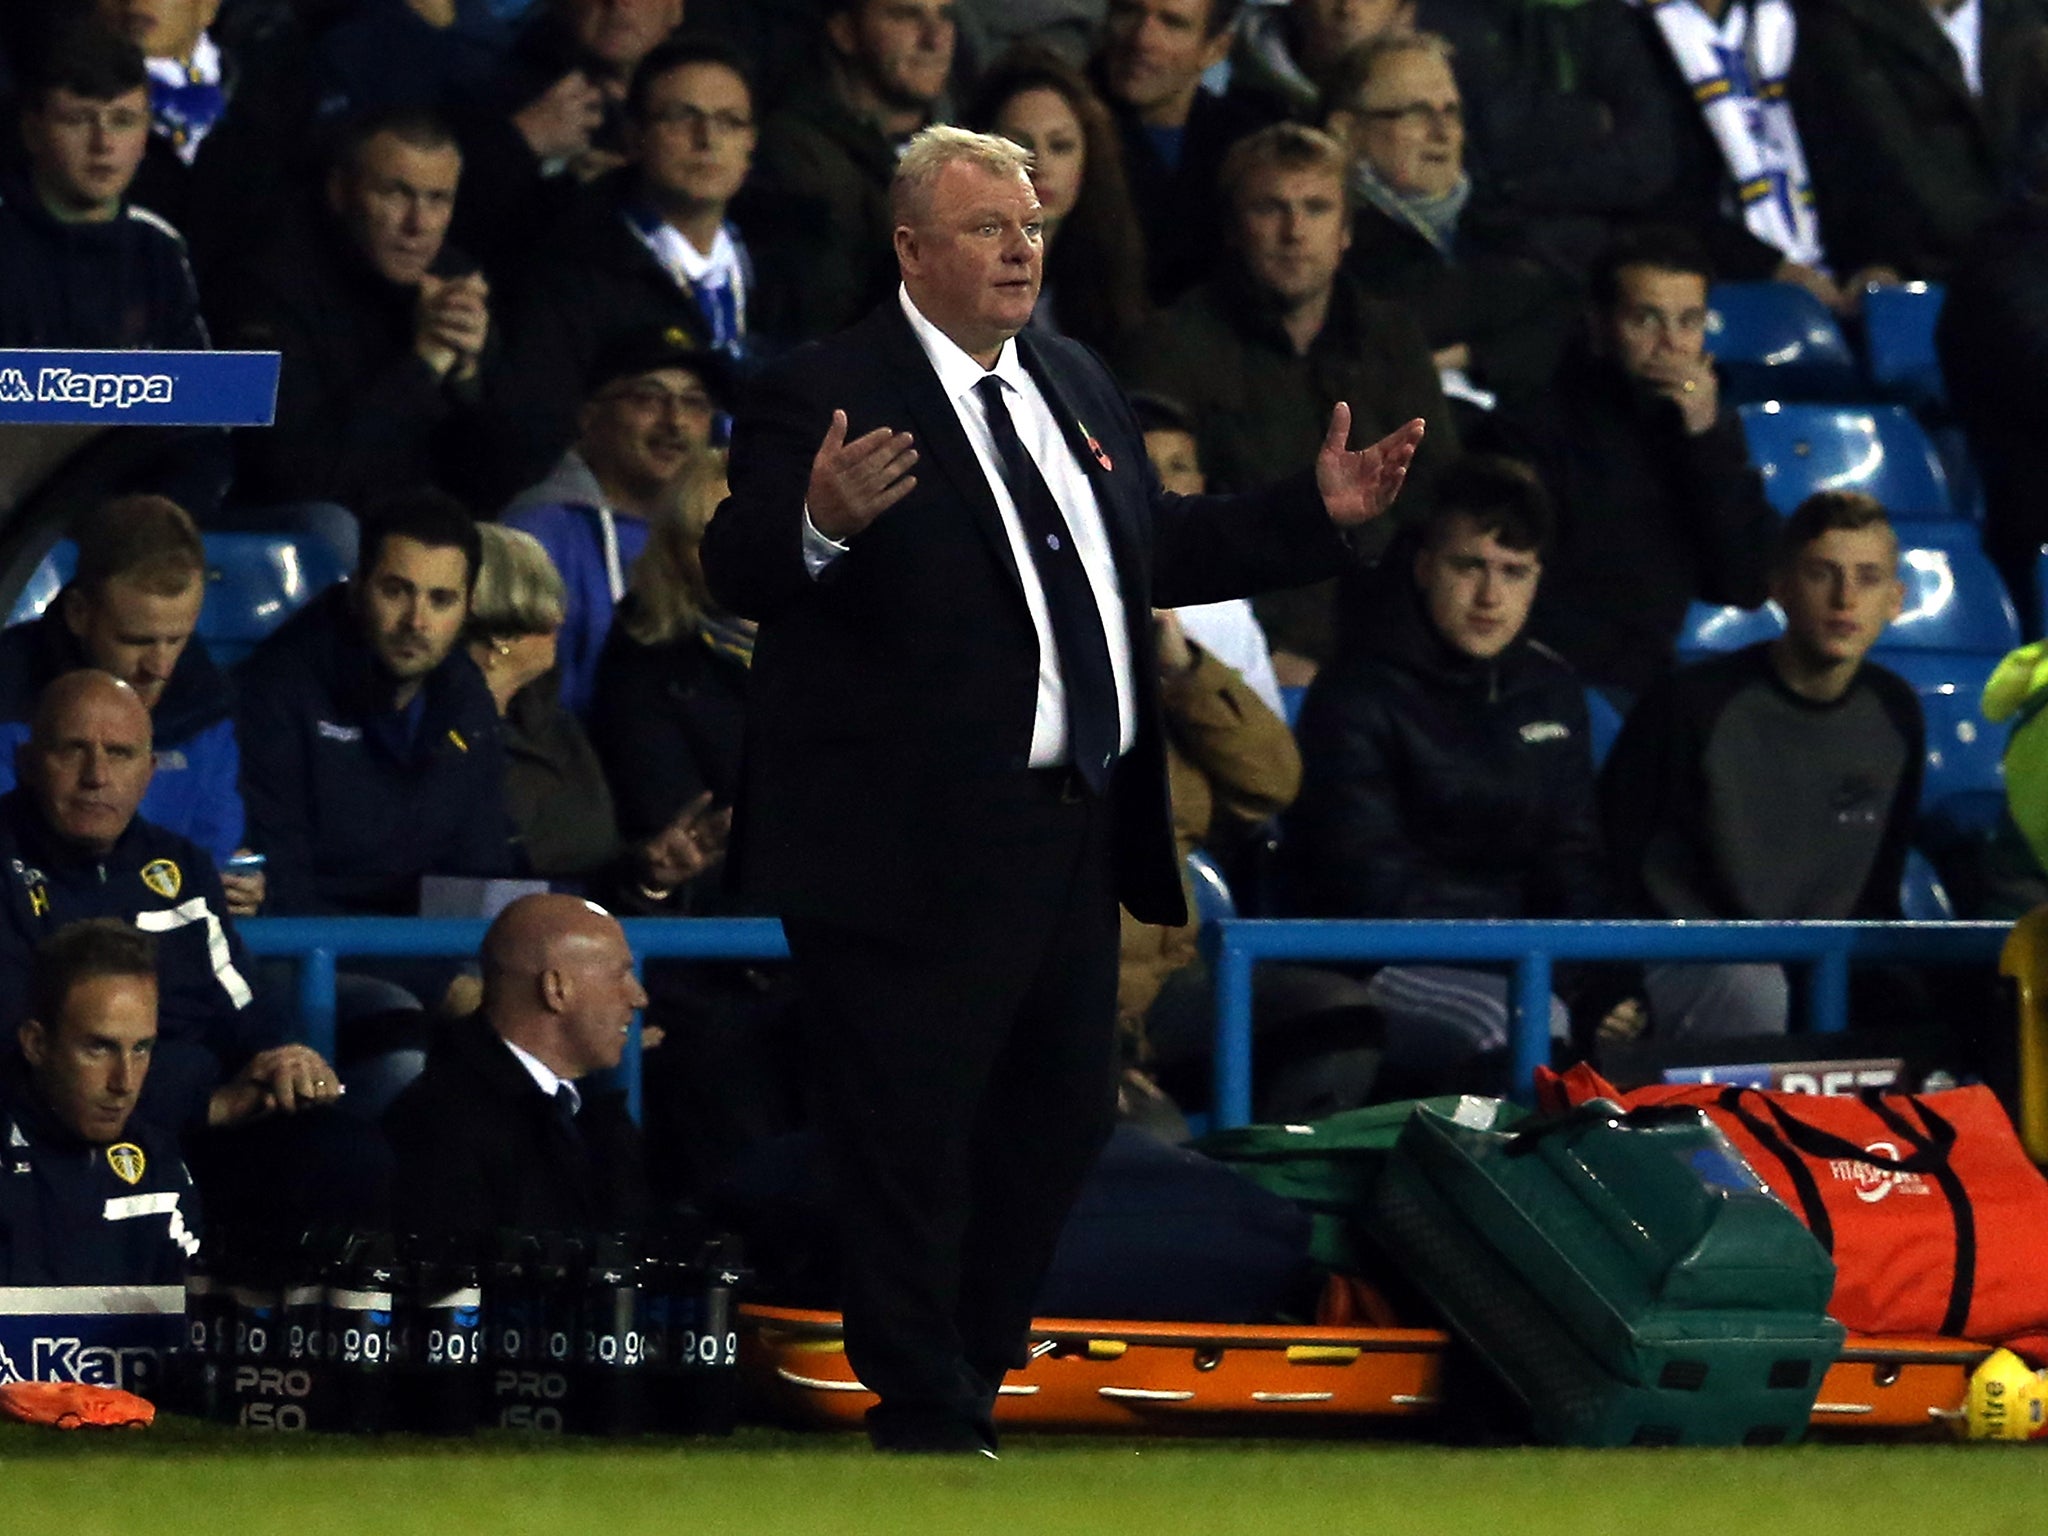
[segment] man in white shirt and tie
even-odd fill
[[[1025,328],[1042,276],[1041,228],[1026,153],[1003,139],[934,127],[911,141],[892,188],[900,292],[853,329],[768,371],[735,427],[730,498],[707,531],[702,560],[715,597],[760,624],[734,854],[743,893],[783,916],[813,1029],[806,1051],[835,1185],[849,1358],[879,1402],[867,1419],[880,1450],[992,1453],[994,1396],[1005,1372],[1020,1364],[1033,1299],[1066,1213],[1112,1122],[1118,905],[1151,922],[1183,920],[1168,808],[1150,610],[1320,579],[1350,558],[1345,533],[1390,505],[1423,431],[1418,421],[1359,453],[1348,450],[1349,409],[1339,405],[1315,468],[1252,497],[1184,498],[1161,492],[1127,403],[1092,352]]]

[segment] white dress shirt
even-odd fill
[[[1955,48],[1967,86],[1974,97],[1981,97],[1983,92],[1982,57],[1982,0],[1962,0],[1951,8],[1937,4],[1934,9],[1935,18]]]
[[[1119,753],[1127,752],[1136,740],[1137,712],[1133,655],[1112,551],[1094,487],[1072,451],[1047,399],[1022,365],[1014,339],[1003,343],[992,369],[986,369],[923,316],[901,286],[898,300],[977,458],[1004,525],[1039,646],[1039,679],[1028,763],[1032,768],[1059,766],[1069,763],[1066,692],[1043,590],[1021,520],[1002,473],[1001,462],[976,386],[991,374],[1000,380],[1020,440],[1042,475],[1067,524],[1096,601],[1114,677],[1119,715]],[[804,559],[814,577],[848,548],[818,532],[805,513]]]
[[[1181,607],[1174,610],[1187,637],[1216,659],[1238,672],[1248,686],[1277,715],[1285,719],[1285,708],[1267,640],[1249,601],[1239,599],[1216,603]]]
[[[569,1089],[572,1110],[580,1113],[580,1092],[574,1083],[559,1076],[530,1052],[500,1036],[502,1042],[521,1064],[544,1094],[552,1101],[558,1089],[565,1086]]]

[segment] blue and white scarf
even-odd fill
[[[153,132],[168,140],[182,161],[191,164],[202,142],[226,109],[226,96],[222,83],[221,51],[211,38],[202,32],[189,62],[168,58],[151,58],[146,62]]]
[[[1648,9],[1693,92],[1735,186],[1743,220],[1751,234],[1780,251],[1786,259],[1808,266],[1824,266],[1825,256],[1804,153],[1786,94],[1786,78],[1794,57],[1796,25],[1789,0],[1734,0],[1718,24],[1693,0],[1633,0]]]
[[[747,330],[745,260],[729,226],[721,224],[710,251],[701,254],[674,227],[646,208],[629,207],[624,215],[628,228],[679,286],[693,298],[709,329],[708,346],[737,358],[743,354]]]

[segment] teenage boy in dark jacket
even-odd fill
[[[1296,910],[1325,917],[1492,919],[1600,916],[1607,910],[1584,696],[1568,665],[1522,635],[1542,572],[1551,511],[1541,487],[1520,465],[1473,455],[1445,472],[1430,518],[1386,563],[1377,602],[1360,616],[1346,648],[1313,685],[1299,723],[1305,785],[1287,818],[1282,853]],[[1370,984],[1374,1002],[1388,1015],[1386,1071],[1449,1087],[1477,1059],[1507,1045],[1506,983],[1498,976],[1443,967],[1398,966],[1381,969]],[[1553,1030],[1564,1024],[1562,1004],[1553,1006]]]
[[[0,175],[0,346],[12,348],[143,349],[202,349],[209,345],[182,237],[158,215],[127,200],[150,137],[150,107],[145,60],[134,44],[101,29],[84,25],[65,28],[31,64],[18,118],[27,174]]]

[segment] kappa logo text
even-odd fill
[[[89,373],[63,367],[40,368],[33,387],[21,368],[0,369],[0,404],[59,403],[83,404],[96,409],[126,410],[142,404],[158,405],[172,403],[175,380],[168,374]]]

